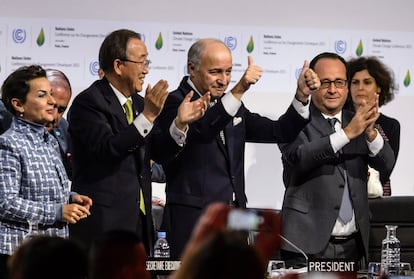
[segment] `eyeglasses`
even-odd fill
[[[144,67],[148,67],[150,65],[151,61],[148,59],[147,59],[143,61],[135,61],[131,60],[124,58],[126,59],[119,59],[124,62],[129,62],[134,63],[140,65]]]
[[[322,80],[321,83],[320,88],[325,89],[330,87],[331,83],[334,83],[335,87],[338,88],[342,88],[346,87],[347,83],[347,80],[339,79],[335,79],[337,80]]]
[[[63,114],[67,108],[68,107],[59,106],[55,105],[55,108],[57,108],[57,112],[60,114]]]

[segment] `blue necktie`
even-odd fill
[[[350,199],[348,186],[347,173],[345,169],[340,165],[338,165],[339,169],[343,172],[344,176],[344,190],[342,198],[341,205],[339,211],[339,217],[344,224],[347,224],[352,218],[352,213],[353,213],[351,200]],[[333,132],[335,132],[336,131],[335,126],[336,121],[337,123],[337,118],[329,118],[328,121],[331,126]]]

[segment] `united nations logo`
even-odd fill
[[[302,68],[297,68],[295,71],[295,76],[296,80],[298,80],[302,70]]]
[[[236,49],[237,45],[237,38],[232,36],[227,36],[226,38],[225,36],[224,42],[227,47],[232,51],[234,51]]]
[[[99,62],[97,61],[92,61],[89,65],[89,70],[91,74],[91,75],[96,76],[98,75],[99,66]]]
[[[146,41],[146,37],[144,33],[139,33],[140,37],[141,37],[141,41],[145,43]]]
[[[14,29],[12,34],[13,40],[16,43],[21,44],[25,42],[26,38],[26,31],[24,29],[20,29],[20,28],[18,29]]]
[[[336,41],[335,41],[334,45],[335,51],[337,54],[341,54],[345,53],[347,46],[347,45],[346,41],[342,40],[338,40]]]

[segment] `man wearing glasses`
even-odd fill
[[[115,230],[125,230],[135,232],[142,238],[148,255],[152,256],[154,229],[151,213],[151,183],[150,158],[168,158],[176,155],[184,145],[189,123],[199,118],[203,115],[209,101],[209,96],[190,103],[192,93],[188,94],[179,107],[175,118],[170,124],[167,132],[162,132],[154,122],[162,110],[168,94],[168,82],[160,79],[154,86],[147,85],[144,98],[137,93],[143,90],[144,80],[149,71],[149,62],[147,49],[139,34],[131,30],[121,29],[111,33],[104,39],[99,52],[99,61],[103,77],[95,82],[88,88],[76,96],[70,109],[69,118],[69,130],[72,141],[73,180],[72,189],[78,193],[88,193],[92,199],[91,219],[71,227],[70,236],[88,248],[95,237],[106,231]],[[150,148],[156,145],[160,148]]]
[[[386,173],[391,171],[395,159],[392,150],[373,126],[379,115],[378,108],[378,100],[364,103],[357,108],[355,114],[343,109],[348,93],[345,59],[334,53],[320,53],[310,63],[310,67],[319,77],[322,86],[312,93],[310,110],[311,120],[292,143],[279,145],[282,155],[284,170],[283,177],[286,189],[281,214],[283,236],[302,250],[310,258],[340,259],[358,261],[367,256],[369,225],[369,213],[367,191],[367,174],[368,164],[374,165]],[[301,267],[306,265],[306,258],[297,249],[286,243],[282,243],[281,255],[286,262],[287,267]]]

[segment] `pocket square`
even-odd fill
[[[242,122],[242,118],[240,117],[234,117],[233,120],[233,126],[235,126]]]

